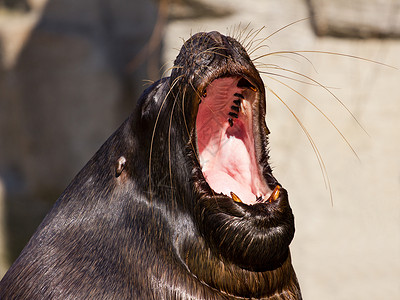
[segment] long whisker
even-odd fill
[[[307,101],[309,103],[322,114],[327,121],[333,126],[340,135],[357,158],[360,162],[360,159],[358,155],[348,140],[344,135],[337,127],[329,117],[318,107],[308,98],[295,89],[291,87],[283,82],[275,78],[268,76],[271,79],[283,85],[291,90]]]
[[[148,80],[143,80],[143,86],[147,87],[148,86],[152,85],[154,82],[153,80],[147,79]]]
[[[310,19],[310,17],[305,17],[307,18],[303,18],[292,22],[286,25],[275,31],[265,38],[265,40],[267,40],[281,31],[287,28],[296,24],[304,21]]]
[[[265,29],[265,26],[262,26],[262,27],[256,30],[252,29],[248,30],[248,32],[247,34],[242,41],[239,42],[243,45],[248,39],[252,40],[261,32]],[[250,25],[250,23],[248,23],[248,24],[244,29],[244,31],[246,31]],[[245,48],[247,49],[246,46]]]
[[[193,143],[193,140],[191,139],[191,135],[189,130],[186,118],[184,108],[185,106],[186,90],[185,90],[182,97],[182,113],[184,121],[185,128],[191,145],[193,152],[194,153],[199,164],[200,166],[200,160],[197,153],[196,149]]]
[[[296,55],[297,55],[302,58],[306,60],[311,66],[316,73],[318,73],[318,72],[315,67],[311,60],[304,55],[303,55],[299,53],[290,53]],[[281,54],[276,54],[276,56],[280,56],[285,58],[288,59],[292,59],[296,61],[297,63],[298,61],[293,58],[290,58],[289,56]],[[256,58],[252,60],[253,62],[259,59],[258,58],[257,56]]]
[[[372,63],[376,64],[390,68],[397,70],[399,69],[395,67],[381,62],[353,55],[346,54],[342,53],[325,51],[313,50],[297,50],[289,51],[283,50],[285,51],[277,51],[268,53],[261,55],[254,59],[252,60],[254,61],[264,57],[280,54],[285,54],[306,53],[327,54],[332,55],[346,57],[355,59]]]
[[[280,67],[276,68],[276,69],[292,73],[304,78],[305,78],[316,84],[322,88],[334,97],[339,103],[349,114],[363,131],[369,136],[369,134],[347,106],[328,88],[327,87],[311,77],[298,72]]]
[[[248,30],[249,27],[251,23],[250,22],[242,29],[240,29],[240,23],[237,29],[238,33],[238,36],[234,37],[235,39],[239,41],[239,43],[243,45],[244,41],[245,42],[249,35],[253,30],[253,29]],[[243,34],[247,31],[248,31],[246,36],[242,41]]]
[[[325,186],[328,190],[330,198],[331,203],[333,206],[333,195],[331,186],[326,166],[318,148],[312,137],[304,125],[297,116],[294,112],[281,97],[279,97],[275,91],[268,87],[266,87],[269,91],[277,97],[289,111],[295,119],[302,129],[310,143],[317,158],[322,174],[324,180]]]
[[[161,78],[163,78],[167,76],[166,74],[175,69],[181,69],[184,67],[180,66],[173,66],[171,67],[170,67],[166,69],[165,70],[162,74]],[[165,65],[166,67],[167,63],[166,63],[161,69],[164,68]]]
[[[175,96],[174,99],[173,105],[171,111],[168,130],[168,158],[169,172],[170,181],[171,193],[171,200],[175,199],[174,198],[174,190],[172,176],[171,154],[171,135],[172,121],[174,113],[175,106],[177,101]],[[171,202],[174,203],[174,201]]]
[[[149,172],[148,170],[149,176],[149,190],[150,196],[149,194],[150,200],[150,202],[152,198],[151,173],[152,153],[154,140],[156,129],[161,112],[163,107],[166,102],[166,101],[172,90],[179,80],[183,75],[179,76],[178,76],[173,82],[168,92],[164,98],[161,105],[157,115],[153,129],[151,140],[149,158],[149,165],[148,163]]]
[[[194,92],[195,92],[199,99],[201,99],[201,97],[202,97],[197,89],[194,88],[196,87],[194,87],[192,82],[190,82],[190,84]]]
[[[393,69],[398,70],[398,68],[381,62],[353,55],[346,54],[327,51],[311,50],[299,50],[301,51],[296,51],[294,52],[301,53],[311,53],[324,54],[340,56],[351,58],[359,60],[376,64]]]
[[[185,90],[182,96],[182,114],[183,118],[186,131],[189,139],[190,139],[190,133],[187,122],[184,109],[185,105],[186,89]],[[192,144],[193,150],[195,149]]]
[[[257,45],[255,49],[251,50],[252,51],[248,53],[250,57],[254,52],[255,52],[262,43],[278,33],[283,30],[293,25],[308,19],[310,18],[308,17],[290,23],[286,25],[275,31],[269,35],[265,38],[260,41]]]
[[[319,85],[309,82],[308,82],[301,80],[288,76],[277,73],[263,71],[259,71],[259,73],[260,73],[267,76],[268,77],[269,75],[274,76],[275,76],[290,80],[304,84],[316,87],[319,87]],[[335,87],[328,87],[327,85],[327,88],[332,89],[338,89]]]
[[[265,29],[265,26],[262,26],[261,28],[253,32],[249,37],[250,38],[249,42],[245,45],[244,46],[245,49],[248,49],[248,51],[247,51],[250,57],[250,53],[253,51],[252,48],[254,43],[258,42],[259,41],[254,39]],[[257,46],[259,45],[258,43]]]

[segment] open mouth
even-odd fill
[[[206,181],[215,193],[222,193],[236,202],[241,202],[248,205],[253,205],[259,203],[268,203],[276,200],[280,193],[280,185],[270,186],[263,177],[263,171],[256,153],[255,145],[260,144],[260,137],[254,134],[260,131],[258,111],[258,92],[255,86],[246,79],[238,76],[216,78],[204,90],[199,107],[196,121],[198,150],[201,170]]]

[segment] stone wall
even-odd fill
[[[307,0],[310,8],[312,21],[314,29],[317,35],[322,36],[334,36],[348,38],[400,38],[400,1],[382,0],[354,0],[350,1],[346,0]]]

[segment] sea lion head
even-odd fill
[[[153,129],[152,134],[145,139],[151,143],[150,160],[150,182],[152,195],[160,194],[183,210],[189,211],[205,244],[212,254],[222,261],[250,271],[274,270],[285,262],[289,254],[289,246],[294,234],[294,220],[286,191],[273,175],[268,160],[268,129],[265,122],[265,88],[260,75],[243,46],[234,39],[216,32],[196,33],[184,43],[175,61],[171,76],[156,84],[169,88],[152,89],[152,93],[160,93],[151,103],[142,104],[142,117]]]
[[[64,192],[0,284],[0,297],[32,299],[49,298],[62,294],[66,298],[108,298],[119,298],[195,299],[235,298],[301,299],[300,290],[290,261],[289,246],[294,234],[294,222],[286,191],[273,175],[268,160],[268,130],[265,123],[265,94],[263,81],[244,48],[233,38],[215,32],[195,34],[184,44],[176,60],[171,76],[157,81],[143,93],[134,112],[97,152]]]

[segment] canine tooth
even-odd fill
[[[232,192],[230,192],[231,197],[235,202],[242,203],[241,199],[234,193]]]
[[[268,199],[267,201],[271,203],[272,201],[276,201],[278,198],[280,194],[280,187],[278,184],[273,191],[271,195]]]

